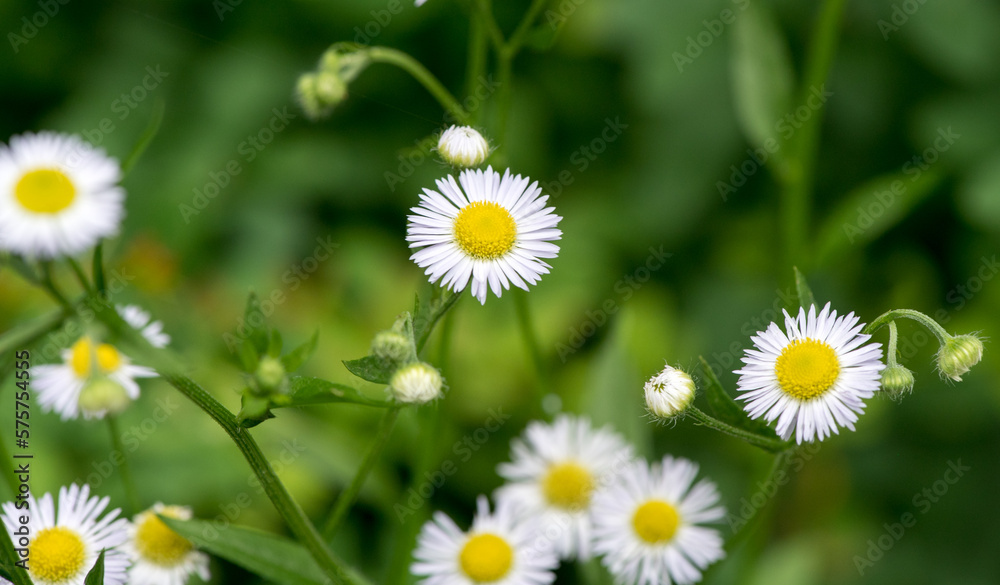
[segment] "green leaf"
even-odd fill
[[[363,395],[356,389],[349,386],[311,377],[291,377],[290,382],[291,390],[288,396],[288,403],[274,404],[274,407],[293,407],[322,404],[339,403],[350,403],[378,407],[388,407],[392,406],[391,402],[370,398]]]
[[[102,549],[92,569],[88,573],[85,579],[84,585],[103,585],[104,579],[105,550]]]
[[[346,360],[342,362],[352,374],[364,380],[380,384],[389,384],[397,366],[389,362],[373,356],[366,356],[366,357],[354,360]]]
[[[749,418],[744,410],[726,391],[704,357],[699,356],[701,367],[703,392],[707,403],[714,416],[722,422],[764,437],[772,439],[777,439],[775,432],[762,420]]]
[[[836,258],[853,246],[857,249],[874,240],[902,220],[920,203],[932,195],[945,176],[931,169],[918,174],[902,172],[891,173],[872,179],[844,196],[834,210],[825,214],[826,220],[818,231],[817,252],[820,262]]]
[[[124,160],[121,167],[123,176],[126,176],[158,133],[163,119],[165,108],[165,102],[161,99],[157,98],[154,102],[151,117],[149,123],[130,153]]]
[[[3,567],[6,579],[16,585],[33,585],[26,571],[15,565],[17,561],[18,556],[7,530],[0,530],[0,566]]]
[[[780,148],[782,141],[777,129],[778,123],[791,110],[794,91],[794,75],[786,42],[772,14],[760,3],[753,3],[743,14],[739,15],[733,26],[734,30],[733,54],[731,69],[737,118],[748,140],[755,146],[765,148],[779,163],[783,157]]]
[[[259,356],[254,345],[249,339],[245,339],[240,345],[238,354],[240,359],[240,362],[246,372],[253,374],[257,371],[259,364]]]
[[[277,329],[271,329],[269,333],[268,343],[266,352],[269,357],[276,359],[281,356],[283,342],[280,333]]]
[[[40,278],[33,266],[29,264],[21,257],[17,255],[2,254],[3,262],[8,265],[22,277],[29,282],[36,284],[40,283]]]
[[[816,306],[816,301],[811,289],[808,284],[805,277],[797,267],[793,267],[794,272],[797,295],[799,306],[807,309],[811,306]],[[794,307],[789,308],[790,312]]]
[[[329,582],[318,565],[305,548],[285,538],[253,529],[232,525],[219,529],[211,523],[199,520],[184,521],[160,515],[161,520],[177,533],[192,542],[197,548],[229,561],[268,581],[281,585],[318,585]]]
[[[244,428],[252,428],[275,416],[270,412],[271,400],[267,397],[254,395],[249,389],[245,389],[241,401],[241,409],[237,416],[238,423]]]
[[[261,308],[260,302],[255,292],[251,291],[248,295],[243,321],[243,326],[247,333],[246,339],[250,341],[258,356],[264,354],[267,350],[269,340],[267,330],[265,326],[265,317]]]
[[[421,302],[419,295],[416,297],[413,315],[413,334],[417,351],[419,353],[437,322],[457,301],[462,295],[447,289],[438,287],[430,301],[425,303]]]
[[[299,369],[314,353],[317,347],[319,331],[316,331],[309,340],[281,358],[281,362],[287,372],[291,373]]]

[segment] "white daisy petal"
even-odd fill
[[[735,372],[740,375],[738,386],[739,398],[747,403],[743,406],[751,418],[764,418],[768,423],[777,420],[776,433],[786,441],[794,434],[797,443],[821,440],[838,433],[841,427],[854,431],[854,424],[865,409],[864,400],[872,397],[879,387],[880,374],[883,368],[881,344],[868,342],[871,336],[860,333],[864,327],[853,312],[839,318],[828,302],[818,314],[814,305],[807,311],[801,307],[795,318],[785,312],[785,332],[774,322],[751,339],[756,349],[747,349],[743,361],[745,367]]]
[[[562,232],[556,228],[561,218],[552,214],[553,208],[542,209],[547,200],[536,183],[506,170],[503,177],[489,166],[485,171],[468,169],[462,172],[457,180],[452,176],[436,181],[438,191],[424,189],[419,206],[412,208],[413,215],[408,216],[407,241],[410,248],[421,248],[411,255],[411,259],[426,272],[433,284],[444,276],[440,286],[450,287],[457,292],[464,290],[471,279],[471,293],[483,304],[490,290],[498,298],[513,285],[523,289],[538,282],[540,275],[548,272],[548,266],[538,258],[556,258],[560,248],[551,242],[561,238]]]
[[[196,575],[206,582],[210,577],[208,555],[196,550],[191,543],[170,529],[157,515],[185,520],[192,518],[191,510],[187,507],[175,506],[167,506],[158,502],[151,508],[137,515],[130,526],[128,539],[123,547],[134,562],[128,571],[130,583],[146,585],[185,585],[191,576]]]

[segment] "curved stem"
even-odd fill
[[[50,261],[41,261],[39,263],[42,270],[42,275],[41,282],[44,289],[65,309],[72,310],[72,306],[56,285],[52,273],[52,265]]]
[[[391,435],[401,409],[397,406],[386,410],[380,422],[375,439],[365,456],[349,487],[337,497],[333,509],[323,529],[323,536],[328,541],[332,539],[341,523],[353,504],[371,471],[381,455]]]
[[[79,263],[73,257],[66,257],[67,262],[71,268],[84,291],[90,293],[92,289],[90,282]]]
[[[517,54],[521,47],[531,27],[543,9],[547,4],[549,0],[533,0],[532,4],[508,41],[503,51],[511,58]]]
[[[888,325],[889,329],[889,339],[887,349],[887,366],[891,367],[897,365],[897,353],[898,333],[897,326],[895,321],[890,321]]]
[[[698,422],[712,429],[737,438],[772,453],[777,453],[787,450],[793,446],[791,443],[777,439],[772,439],[758,435],[730,425],[712,417],[694,406],[692,406],[685,412]]]
[[[492,10],[492,4],[491,0],[474,0],[476,5],[477,11],[481,18],[479,20],[489,34],[490,39],[494,47],[498,53],[505,50],[505,42],[504,37],[494,17]]]
[[[112,441],[112,447],[118,454],[121,462],[118,467],[120,476],[126,496],[126,500],[130,509],[126,509],[126,516],[130,517],[136,513],[141,509],[140,502],[134,481],[132,476],[125,449],[121,439],[116,417],[114,415],[108,414],[106,418]]]
[[[387,47],[378,46],[367,49],[367,54],[373,62],[395,65],[408,73],[424,86],[433,97],[458,121],[466,125],[471,124],[471,117],[451,94],[431,72],[418,61],[406,53]]]
[[[246,459],[265,492],[296,538],[307,549],[323,571],[336,584],[358,584],[359,580],[345,569],[343,562],[336,558],[311,522],[277,476],[248,430],[239,426],[235,416],[196,383],[182,375],[168,372],[160,372],[162,377],[215,420],[231,438]]]
[[[952,337],[944,328],[933,319],[925,314],[914,310],[906,309],[895,309],[887,312],[880,316],[865,327],[862,333],[869,334],[873,334],[882,327],[893,322],[896,318],[906,318],[916,321],[931,331],[937,338],[942,345]]]
[[[521,291],[512,291],[520,330],[522,338],[531,358],[536,374],[537,386],[540,399],[548,389],[548,371],[535,332],[534,323],[526,294]]]

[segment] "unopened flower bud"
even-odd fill
[[[81,391],[78,401],[78,405],[86,417],[102,417],[106,414],[120,414],[130,404],[131,400],[125,388],[117,382],[102,376],[88,382]]]
[[[489,154],[490,148],[488,141],[476,130],[467,126],[453,126],[442,132],[438,143],[437,150],[444,160],[453,166],[463,168],[476,167],[483,163]]]
[[[281,390],[286,377],[286,371],[282,363],[278,359],[268,356],[263,356],[260,360],[254,376],[261,394],[269,394],[273,392]]]
[[[936,357],[938,369],[942,376],[947,377],[955,381],[961,381],[961,377],[982,359],[984,348],[982,341],[975,335],[966,334],[951,337],[940,348]]]
[[[691,404],[694,398],[696,386],[691,377],[683,371],[667,365],[662,371],[650,379],[644,386],[645,401],[648,409],[651,413],[660,418],[671,419],[683,413]]]
[[[390,388],[393,395],[399,402],[417,404],[424,404],[441,396],[443,385],[442,377],[436,368],[423,362],[417,362],[402,367],[397,370],[391,379]]]
[[[895,400],[901,399],[912,391],[914,384],[914,375],[910,370],[903,366],[897,364],[893,364],[883,369],[881,376],[881,385],[882,389],[891,398]]]
[[[377,333],[372,342],[371,349],[372,354],[381,359],[396,363],[401,363],[409,360],[414,357],[415,353],[414,349],[409,339],[404,335],[395,331],[389,330]]]

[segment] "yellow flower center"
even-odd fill
[[[555,506],[569,510],[583,510],[589,505],[591,494],[595,486],[595,482],[591,473],[585,467],[573,462],[551,465],[542,483],[543,492],[548,502]]]
[[[95,345],[89,337],[83,337],[74,344],[71,349],[70,365],[78,377],[85,378],[89,376],[95,361],[100,369],[105,373],[112,373],[118,370],[122,364],[122,357],[115,347],[109,344],[103,344]]]
[[[51,169],[39,169],[25,173],[15,186],[15,197],[24,208],[32,212],[42,214],[53,214],[63,211],[71,205],[76,195],[76,188],[67,176],[62,171]]]
[[[634,514],[632,523],[636,534],[645,542],[651,544],[657,544],[669,541],[674,537],[680,522],[680,517],[675,507],[665,502],[658,500],[650,500],[641,505]]]
[[[497,581],[507,575],[513,563],[513,548],[502,538],[494,534],[482,533],[471,537],[464,546],[460,554],[460,563],[462,571],[473,581],[479,583],[487,583]]]
[[[41,530],[28,547],[29,564],[31,576],[37,581],[60,583],[68,581],[78,576],[84,570],[85,550],[82,538],[72,530],[58,526]]]
[[[795,340],[788,344],[776,360],[775,371],[780,387],[787,395],[800,400],[809,400],[821,396],[831,388],[838,378],[840,371],[839,361],[834,350],[824,342],[807,338]]]
[[[455,239],[460,248],[471,257],[482,260],[493,260],[501,257],[510,251],[516,241],[517,227],[513,217],[506,209],[497,203],[476,201],[463,208],[454,220],[453,229]]]
[[[135,545],[136,549],[144,560],[161,566],[170,567],[181,563],[193,548],[191,542],[179,535],[171,529],[155,514],[151,512],[147,512],[144,519],[140,521],[135,534]],[[178,511],[166,508],[158,512],[162,515],[173,518],[179,517]]]

